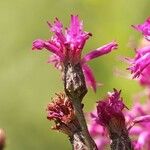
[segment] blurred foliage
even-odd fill
[[[118,60],[118,56],[129,56],[133,55],[133,51],[128,46],[129,39],[132,38],[136,41],[141,35],[131,29],[130,25],[142,22],[150,15],[150,0],[76,0],[12,0],[0,0],[0,72],[0,127],[4,127],[7,134],[7,145],[6,150],[45,150],[70,149],[67,137],[59,133],[50,130],[50,124],[46,117],[45,109],[47,104],[51,99],[55,93],[63,90],[63,87],[60,74],[57,70],[50,65],[46,63],[49,54],[45,51],[39,52],[33,52],[31,49],[32,41],[37,38],[43,38],[45,39],[50,37],[49,30],[46,23],[47,20],[53,21],[56,16],[67,26],[70,20],[70,14],[78,14],[84,21],[85,30],[93,33],[93,37],[88,42],[83,53],[85,53],[104,44],[113,40],[119,41],[119,49],[113,53],[95,60],[89,64],[91,65],[95,74],[97,81],[102,82],[103,86],[97,90],[96,94],[90,89],[85,99],[85,112],[91,110],[94,106],[95,101],[101,98],[114,87],[122,90],[123,97],[128,106],[132,104],[131,100],[133,95],[141,89],[135,81],[128,80],[124,78],[114,76],[113,72],[114,68],[118,68],[124,71],[127,66]]]

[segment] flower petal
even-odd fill
[[[150,122],[150,115],[146,115],[144,116],[136,117],[129,126],[128,129],[129,131],[135,124],[145,122],[143,123],[148,122]]]
[[[142,132],[139,136],[137,142],[135,146],[135,150],[137,148],[142,149],[146,146],[149,141],[150,137],[150,134],[147,132]],[[148,149],[147,148],[147,150],[148,150]]]
[[[53,53],[57,55],[61,58],[63,59],[64,58],[63,54],[60,50],[59,48],[54,42],[50,41],[45,41],[41,39],[38,39],[34,41],[33,42],[32,50],[40,50],[44,49],[44,48]]]
[[[131,71],[131,74],[133,74],[133,78],[140,77],[141,75],[145,76],[144,73],[148,73],[149,71],[144,72],[144,70],[148,68],[150,64],[150,46],[146,46],[146,47],[138,49],[136,52],[136,53],[135,57],[131,60],[128,60],[131,65],[127,69]]]
[[[41,39],[36,39],[38,40],[33,41],[32,48],[32,50],[41,50],[45,47],[44,46],[45,41]]]
[[[110,52],[115,49],[117,49],[118,44],[116,42],[113,42],[109,43],[105,45],[101,46],[103,47],[97,48],[97,49],[92,51],[85,55],[83,59],[80,61],[83,63],[85,63],[93,59],[106,54]]]
[[[92,87],[95,92],[96,92],[97,84],[96,86],[96,81],[92,71],[88,65],[87,64],[83,64],[85,65],[82,65],[83,71],[85,78],[85,80],[88,86]]]
[[[150,16],[143,24],[133,25],[132,26],[132,27],[143,34],[146,40],[147,39],[149,42],[150,40]]]
[[[62,65],[63,62],[60,57],[54,54],[50,56],[48,60],[48,63],[50,63],[54,65],[55,67],[56,68],[61,71],[63,71],[63,63]]]
[[[63,26],[61,22],[60,22],[58,18],[55,18],[54,24],[53,25],[49,22],[47,22],[48,26],[49,26],[51,31],[54,32],[56,37],[60,40],[61,44],[64,44],[66,40],[64,35],[63,32]]]

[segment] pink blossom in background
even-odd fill
[[[134,144],[134,149],[137,150],[149,150],[150,148],[150,108],[150,100],[148,100],[143,104],[142,104],[139,102],[135,102],[133,106],[130,111],[123,112],[125,113],[126,121],[132,127],[129,131],[130,137],[134,137],[135,141],[133,142]]]
[[[70,26],[67,28],[63,30],[63,26],[61,22],[56,18],[53,25],[52,24],[48,22],[49,27],[50,29],[54,34],[50,39],[46,40],[38,39],[33,42],[32,50],[41,50],[44,48],[53,53],[53,55],[49,58],[48,62],[53,63],[56,68],[61,70],[62,72],[63,70],[63,65],[69,62],[73,64],[78,64],[79,62],[82,66],[83,71],[86,79],[87,85],[88,85],[93,88],[94,92],[96,89],[97,84],[91,69],[90,68],[86,63],[91,60],[98,57],[106,54],[117,48],[117,46],[118,46],[116,42],[112,42],[105,45],[94,50],[87,54],[82,58],[81,57],[82,51],[87,40],[92,34],[83,30],[83,22],[78,20],[78,16],[73,16],[72,14],[71,19]]]
[[[131,59],[132,58],[127,58],[127,62],[128,61],[130,65],[128,69],[129,70],[131,71],[131,74],[133,74],[133,78],[138,78],[138,80],[142,86],[150,87],[150,41],[148,41],[143,38],[142,37],[141,43],[140,41],[139,47],[135,52],[135,57]]]
[[[139,76],[139,81],[141,85],[146,86],[149,88],[150,88],[150,65],[144,69],[140,77]],[[150,46],[150,41],[145,40],[147,39],[142,38],[142,39],[139,46],[140,48]]]
[[[133,78],[137,78],[142,76],[143,77],[148,75],[144,73],[148,73],[149,72],[150,60],[150,46],[146,46],[146,47],[141,48],[137,50],[136,51],[135,57],[132,59],[126,59],[129,61],[130,65],[128,69],[129,70],[131,71],[131,74],[133,74]],[[144,80],[145,82],[145,79]]]
[[[105,150],[106,147],[110,145],[110,141],[108,136],[108,132],[106,128],[106,122],[107,124],[110,120],[110,116],[111,117],[115,115],[116,117],[119,113],[120,114],[118,117],[123,114],[125,118],[125,122],[126,126],[129,131],[129,135],[133,142],[134,150],[150,150],[150,104],[150,100],[148,100],[143,104],[142,104],[138,101],[135,102],[130,110],[126,109],[123,112],[120,111],[125,107],[121,100],[118,101],[120,103],[117,103],[117,99],[118,100],[117,96],[119,93],[115,95],[116,99],[114,100],[107,100],[107,104],[102,101],[98,105],[97,107],[99,107],[100,111],[98,111],[98,115],[95,110],[92,113],[92,115],[88,125],[91,136],[92,136],[97,144],[99,150]],[[111,94],[114,95],[116,94]],[[111,101],[113,102],[112,104]],[[100,104],[100,108],[99,106]],[[105,108],[104,106],[105,104]],[[105,113],[105,117],[104,115]]]
[[[143,34],[145,38],[149,41],[150,41],[150,16],[143,24],[133,25],[131,26]]]
[[[88,125],[88,129],[97,146],[99,150],[104,150],[107,146],[110,141],[109,136],[106,129],[104,128],[106,127],[104,127],[98,123],[96,110],[94,110],[88,118],[89,118],[90,123]]]
[[[150,66],[147,67],[147,68],[143,70],[143,72],[139,78],[140,83],[141,85],[146,86],[150,88]]]

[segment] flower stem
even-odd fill
[[[73,105],[75,110],[75,113],[80,125],[82,134],[86,145],[88,148],[88,150],[97,150],[97,147],[94,141],[91,137],[88,131],[86,122],[83,111],[83,107],[82,100],[85,95],[86,95],[87,91],[86,85],[85,83],[85,79],[83,73],[82,68],[80,64],[72,64],[69,62],[65,64],[64,79],[64,87],[66,94],[72,102]]]
[[[84,137],[81,132],[79,132],[75,133],[71,138],[70,136],[70,141],[72,145],[72,149],[75,150],[88,150],[88,148],[84,141],[84,138],[82,137]]]
[[[89,150],[97,150],[97,147],[95,143],[91,137],[87,128],[86,120],[85,119],[82,108],[82,104],[80,103],[74,103],[75,112],[81,127],[82,133],[84,137],[86,145],[88,146]]]
[[[127,134],[124,134],[119,137],[116,137],[115,134],[113,138],[111,138],[112,141],[111,146],[111,150],[133,150],[133,149],[130,138],[129,137]]]

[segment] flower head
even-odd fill
[[[124,123],[124,117],[122,111],[123,110],[125,106],[122,101],[122,97],[121,99],[120,96],[121,91],[116,91],[118,90],[114,89],[114,92],[110,93],[108,93],[108,98],[104,99],[106,100],[100,101],[98,102],[97,109],[98,120],[100,124],[106,127],[109,126],[111,121],[113,121],[113,119],[117,119],[121,121],[121,119]]]
[[[119,119],[122,112],[125,121],[125,125],[129,135],[133,140],[132,141],[133,146],[135,150],[149,150],[150,148],[150,111],[149,109],[150,105],[150,101],[148,100],[143,104],[136,100],[130,110],[126,109],[125,110],[121,112],[123,106],[119,104],[119,107],[116,107],[116,110],[114,109],[115,107],[114,105],[106,105],[105,103],[105,108],[100,107],[100,121],[99,118],[99,114],[95,112],[95,109],[92,113],[91,119],[89,123],[89,130],[91,135],[94,139],[97,144],[99,150],[103,150],[109,145],[110,141],[109,137],[108,136],[108,130],[106,130],[106,127],[110,128],[111,124],[112,126],[115,130],[116,126],[118,131],[118,127],[122,127],[119,125],[123,125],[123,119]],[[103,115],[101,115],[103,113],[107,115],[105,117],[110,120],[108,120],[101,116],[105,116]],[[117,120],[112,118],[118,118],[118,121],[115,121]],[[112,110],[108,109],[111,106]],[[120,112],[120,114],[118,117],[118,113],[117,112]],[[110,112],[114,112],[116,113],[108,113]],[[104,112],[101,111],[102,109]],[[113,124],[111,123],[114,123],[114,126]],[[101,119],[102,118],[103,118],[105,119]],[[106,111],[105,109],[106,107]]]
[[[61,93],[60,94],[56,94],[56,96],[51,103],[49,103],[46,110],[47,112],[47,118],[48,120],[52,120],[54,121],[56,125],[53,129],[58,130],[70,136],[72,136],[77,129],[80,128],[79,124],[76,118],[72,103],[71,102],[65,94]]]
[[[131,26],[134,28],[138,31],[142,33],[147,40],[150,41],[150,18],[148,18],[143,24],[133,25]]]
[[[78,16],[73,16],[72,14],[71,19],[70,27],[65,29],[64,33],[63,30],[63,26],[61,22],[56,18],[53,25],[52,24],[48,22],[51,32],[55,33],[54,34],[51,38],[51,39],[46,41],[39,39],[34,41],[33,44],[33,50],[35,49],[40,50],[44,48],[45,48],[60,57],[62,62],[64,63],[68,61],[69,61],[76,64],[80,62],[81,56],[81,52],[84,46],[86,41],[91,35],[91,33],[83,31],[83,23],[79,21]]]
[[[110,144],[112,149],[116,149],[118,146],[118,149],[122,148],[123,149],[132,149],[132,147],[130,139],[128,135],[128,132],[126,128],[125,119],[123,112],[122,112],[125,107],[125,105],[124,105],[121,97],[120,96],[121,91],[117,91],[115,88],[114,91],[112,93],[108,93],[108,97],[107,98],[103,100],[98,102],[97,109],[97,117],[96,115],[92,115],[92,117],[96,118],[96,119],[95,123],[96,123],[100,125],[98,126],[97,124],[98,129],[102,129],[96,134],[98,135],[95,141],[101,140],[101,142],[103,142],[101,146],[99,147],[102,149],[104,149],[104,141],[100,139],[104,136],[105,136],[105,145],[106,145],[106,142],[110,142],[110,140],[106,138],[109,136],[111,140],[111,144]],[[94,124],[95,128],[97,126]],[[95,130],[96,132],[99,130]],[[99,139],[98,139],[99,137],[101,138]]]
[[[81,55],[82,55],[82,51],[87,40],[92,34],[83,30],[83,22],[79,20],[78,16],[73,16],[72,14],[71,19],[70,26],[64,30],[63,31],[63,26],[61,22],[56,18],[54,22],[54,24],[52,24],[48,22],[50,29],[54,34],[51,38],[52,39],[46,40],[38,39],[33,42],[32,50],[40,50],[44,49],[44,48],[53,53],[53,54],[52,58],[51,56],[48,62],[53,63],[55,67],[61,69],[62,72],[64,67],[64,65],[68,62],[73,63],[71,64],[76,64],[80,63],[83,67],[82,68],[88,85],[92,87],[95,92],[96,88],[96,81],[91,70],[85,63],[95,58],[106,54],[117,48],[117,44],[116,42],[112,42],[94,50],[86,55],[82,58]]]

